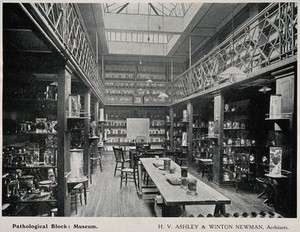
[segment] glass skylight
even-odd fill
[[[173,34],[149,32],[142,32],[114,31],[106,31],[107,40],[111,42],[123,42],[142,43],[150,43],[163,44],[167,44],[170,40],[172,38]]]
[[[124,14],[145,15],[167,16],[172,17],[184,17],[186,13],[189,9],[191,7],[192,3],[104,3],[103,5],[105,14],[106,13]]]

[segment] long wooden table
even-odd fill
[[[171,160],[171,168],[176,166],[176,170],[174,174],[170,174],[169,171],[160,170],[160,169],[154,166],[154,164],[159,162],[163,165],[163,160],[169,158],[162,158],[158,159],[152,158],[141,158],[139,164],[139,174],[141,169],[141,165],[143,165],[148,174],[156,186],[160,194],[163,199],[163,203],[168,206],[181,205],[183,206],[188,205],[215,205],[214,214],[218,213],[225,214],[225,204],[230,204],[231,200],[212,188],[189,173],[188,174],[188,178],[196,178],[197,180],[197,195],[188,195],[186,189],[182,189],[180,185],[172,185],[167,179],[170,177],[175,178],[180,178],[181,174],[181,167]],[[140,185],[139,190],[142,194],[142,186]]]

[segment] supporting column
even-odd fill
[[[174,66],[173,62],[173,58],[171,58],[171,71],[170,69],[171,76],[170,80],[172,83],[174,79],[174,75],[173,72],[174,74],[174,69],[173,64]]]
[[[280,186],[287,190],[278,192],[282,199],[286,199],[282,205],[283,210],[291,217],[295,217],[297,209],[295,204],[297,197],[296,193],[297,185],[296,187],[297,179],[297,119],[296,121],[297,113],[296,115],[297,109],[296,98],[297,94],[296,90],[297,82],[297,75],[296,73],[297,69],[293,66],[291,66],[272,73],[276,80],[276,94],[281,95],[281,114],[290,114],[289,118],[285,120],[274,120],[274,130],[275,140],[276,146],[282,147],[282,169],[291,171],[290,178],[284,183]]]
[[[215,147],[214,145],[213,164],[213,181],[219,185],[221,184],[222,180],[223,173],[222,170],[222,158],[223,152],[222,154],[223,148],[223,132],[224,112],[224,97],[222,93],[217,91],[214,95],[214,117],[215,127],[214,134],[216,135],[216,139],[214,139]]]
[[[189,38],[189,70],[191,68],[192,64],[192,41],[190,40],[192,40],[190,35]]]
[[[189,38],[189,82],[188,80],[189,85],[188,90],[190,95],[192,92],[192,73],[191,69],[192,65],[192,40],[190,35]]]
[[[170,121],[170,149],[173,150],[174,150],[174,111],[172,105],[169,109]]]
[[[99,101],[97,100],[94,105],[94,119],[93,119],[96,123],[97,127],[96,128],[96,134],[98,137],[99,133]]]
[[[193,131],[193,106],[191,102],[192,101],[188,101],[187,104],[187,109],[189,122],[187,130],[188,138],[188,160],[187,160],[190,165],[192,162],[192,147]]]
[[[99,49],[98,45],[99,41],[98,42],[99,35],[98,37],[98,32],[95,33],[96,41],[96,47],[95,45],[96,49],[96,55],[95,53],[96,57],[96,63],[98,63]]]
[[[68,98],[71,93],[71,71],[66,68],[62,68],[58,73],[58,97],[57,122],[58,126],[57,141],[57,175],[58,173],[57,182],[58,183],[57,190],[57,198],[58,216],[70,216],[71,206],[70,196],[68,194],[67,179],[66,175],[70,170],[70,159],[69,155],[70,141],[70,133],[66,132],[67,128],[67,118],[68,102]]]
[[[84,166],[83,171],[85,176],[90,176],[90,143],[89,139],[90,135],[90,119],[91,111],[90,113],[91,99],[91,95],[90,90],[87,90],[84,94],[84,112],[86,112],[88,117],[84,119],[84,159],[83,157]]]
[[[102,56],[101,70],[102,77],[104,80],[105,74],[105,67],[104,60],[104,56]]]

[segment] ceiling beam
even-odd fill
[[[116,13],[118,14],[125,8],[126,8],[129,3],[127,3],[123,5]]]
[[[158,12],[157,11],[154,6],[150,3],[149,4],[150,6],[157,16],[159,16]]]
[[[159,33],[164,34],[179,35],[182,33],[178,32],[166,32],[165,30],[165,32],[154,30],[155,31],[150,30],[148,31],[146,27],[144,30],[133,30],[117,29],[109,29],[104,31],[109,32],[117,32],[132,33]]]
[[[147,30],[149,25],[149,31],[157,32],[161,33],[163,32],[170,33],[182,33],[183,29],[182,24],[183,26],[183,18],[179,17],[164,17],[164,28],[162,25],[162,17],[142,15],[138,15],[116,14],[112,14],[104,13],[104,27],[106,30],[110,30],[143,31]],[[162,27],[164,30],[162,31]]]

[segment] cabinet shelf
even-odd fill
[[[219,137],[219,135],[217,134],[213,135],[206,135],[206,139],[218,139]]]
[[[123,126],[111,125],[112,126],[107,126],[104,128],[120,128],[125,129],[126,127],[127,126]]]
[[[251,148],[256,146],[251,146],[237,145],[225,145],[222,147],[227,148],[225,147],[236,148]]]
[[[292,113],[282,113],[280,114],[274,114],[273,113],[272,118],[270,114],[267,114],[265,120],[274,121],[281,121],[290,120],[290,119],[292,115]]]
[[[224,111],[224,114],[229,114],[234,115],[232,114],[239,115],[246,115],[250,113],[247,111]]]
[[[148,128],[152,129],[150,128],[155,128],[155,129],[159,128],[163,129],[165,126],[166,125],[162,125],[160,126],[151,126]]]
[[[107,134],[108,137],[126,137],[126,134]]]
[[[165,137],[165,134],[150,134],[150,137]]]
[[[46,132],[48,133],[36,132],[26,132],[28,133],[24,132],[21,132],[16,134],[21,134],[36,135],[57,135],[57,133],[50,133]]]
[[[46,169],[57,168],[57,166],[40,165],[39,165],[28,165],[24,166],[5,166],[2,168],[7,169]]]
[[[46,102],[51,103],[57,103],[57,100],[53,99],[39,99],[31,98],[33,99],[25,98],[20,98],[18,99],[18,98],[13,100],[17,101],[30,102],[36,101],[34,102],[43,102],[48,103]]]
[[[86,119],[90,119],[90,117],[86,116],[80,116],[76,117],[72,116],[73,117],[69,116],[66,118],[69,120],[79,120]]]

